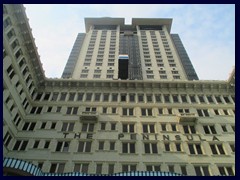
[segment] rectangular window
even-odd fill
[[[122,142],[122,153],[135,153],[135,143],[133,142]]]
[[[62,131],[66,131],[64,132],[69,131],[73,131],[75,123],[63,123],[61,132]]]
[[[144,102],[144,95],[142,94],[138,94],[138,102]]]
[[[50,141],[45,141],[44,148],[44,149],[48,149],[50,144]]]
[[[144,143],[144,147],[146,155],[147,154],[157,154],[158,153],[157,144],[158,143],[146,143],[148,142]]]
[[[155,129],[154,124],[144,124],[142,125],[143,131],[143,133],[155,133]]]
[[[69,141],[60,141],[57,143],[56,150],[54,151],[59,152],[68,152],[70,143]]]
[[[36,123],[34,122],[25,122],[25,123],[22,129],[24,131],[33,131],[35,127]]]
[[[191,95],[189,96],[190,98],[191,103],[196,103],[195,95]]]
[[[161,103],[161,95],[157,94],[156,93],[155,98],[156,103]]]
[[[82,126],[82,132],[94,132],[94,123],[83,123]]]
[[[107,114],[107,107],[103,107],[102,112],[103,114]]]
[[[223,99],[224,99],[226,103],[231,103],[228,96],[224,96]]]
[[[118,100],[118,94],[112,94],[112,102],[117,102]]]
[[[104,122],[103,121],[100,125],[100,130],[106,130],[106,123]]]
[[[223,103],[220,96],[215,96],[215,98],[218,104],[219,103]]]
[[[178,96],[179,95],[172,95],[173,101],[175,103],[179,103]]]
[[[115,142],[110,142],[110,150],[115,150]]]
[[[171,124],[171,127],[172,131],[175,131],[173,132],[177,131],[177,125],[175,124]]]
[[[121,102],[126,102],[126,94],[121,94],[120,98],[121,96]]]
[[[78,93],[77,101],[78,100],[79,101],[83,101],[83,97],[84,93]]]
[[[111,130],[116,130],[116,123],[111,123]]]
[[[142,108],[141,107],[141,112],[142,116],[152,116],[152,109],[148,108],[150,109]]]
[[[196,134],[196,130],[194,125],[183,125],[183,129],[185,134]]]
[[[198,96],[200,103],[205,103],[205,101],[203,95],[200,95]]]
[[[164,143],[165,149],[165,151],[171,151],[170,147],[170,143]]]
[[[67,93],[61,93],[60,100],[61,101],[65,101]]]
[[[220,175],[225,176],[235,176],[235,174],[232,166],[218,166],[218,168]]]
[[[74,167],[74,172],[77,172],[88,173],[88,169],[89,165],[88,163],[76,163]]]
[[[13,150],[22,151],[26,150],[26,148],[28,144],[28,140],[17,140],[13,148]]]
[[[12,137],[9,132],[7,132],[4,137],[3,142],[6,147],[7,147],[12,139]]]
[[[53,173],[63,173],[64,171],[65,164],[63,163],[52,163],[50,169],[50,171],[48,172]]]
[[[161,124],[161,127],[162,131],[167,131],[166,126],[166,124]]]
[[[201,144],[188,144],[190,154],[195,155],[199,154],[203,154],[202,147],[201,149]]]
[[[135,94],[130,94],[129,97],[129,102],[135,102]]]
[[[146,171],[161,171],[161,165],[146,165]]]
[[[176,151],[181,152],[182,150],[182,148],[181,143],[175,143]]]
[[[164,99],[165,103],[170,103],[170,95],[164,95]]]
[[[86,96],[86,101],[91,101],[92,99],[92,93],[87,93]]]
[[[127,116],[133,116],[134,115],[133,111],[134,113],[133,108],[123,108],[122,115]]]
[[[147,94],[146,96],[147,100],[147,102],[152,102],[153,100],[152,99],[152,95],[151,94]]]
[[[213,99],[211,95],[207,95],[209,96],[206,96],[209,103],[214,103]]]
[[[182,174],[185,175],[189,175],[187,173],[186,166],[184,165],[182,165],[180,166]]]
[[[38,140],[37,139],[34,143],[33,147],[34,149],[38,148],[40,141]]]
[[[109,94],[104,94],[103,97],[103,101],[108,102],[109,100]]]
[[[122,124],[122,132],[129,133],[134,133],[135,132],[134,129],[134,124]]]
[[[108,174],[113,174],[114,172],[114,164],[109,164],[108,167]]]
[[[95,97],[94,101],[99,102],[101,97],[101,94],[99,93],[95,93]]]
[[[197,114],[198,112],[199,117],[209,117],[208,109],[197,109]]]
[[[102,164],[97,164],[96,167],[96,174],[101,174],[102,172]]]
[[[69,99],[67,100],[71,101],[74,101],[75,95],[77,93],[69,93]]]
[[[225,152],[222,144],[210,144],[210,147],[212,151],[212,154],[217,155],[225,155],[226,153]]]
[[[197,176],[210,176],[210,175],[209,171],[208,166],[194,166],[195,171]]]
[[[99,141],[99,145],[98,150],[104,150],[104,143],[106,142],[102,141]]]
[[[137,170],[136,166],[138,166],[134,164],[133,166],[133,164],[129,165],[124,164],[123,166],[122,164],[122,172],[136,171]]]
[[[50,129],[55,129],[56,125],[56,123],[52,123]]]
[[[91,152],[91,148],[92,142],[90,141],[79,141],[78,150],[77,152]]]
[[[217,134],[216,130],[214,126],[215,125],[204,125],[203,127],[205,134]]]

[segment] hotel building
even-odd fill
[[[166,175],[211,176],[220,175],[235,176],[235,69],[227,80],[199,80],[180,38],[178,34],[171,34],[172,19],[150,18],[133,18],[131,26],[124,24],[124,18],[85,18],[86,32],[78,34],[61,78],[47,78],[44,73],[28,20],[23,5],[11,4],[4,4],[3,9],[3,157],[3,175],[23,175],[46,176],[62,175],[69,176],[98,175],[139,175],[143,176],[158,175]]]

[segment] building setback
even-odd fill
[[[235,69],[227,81],[213,80],[199,80],[185,49],[178,35],[170,33],[171,29],[172,19],[158,19],[132,18],[132,25],[124,25],[124,18],[85,18],[86,33],[80,33],[77,37],[61,78],[53,79],[45,77],[44,73],[23,5],[11,4],[3,6],[3,153],[4,157],[3,166],[3,175],[33,175],[38,176],[61,175],[76,176],[91,175],[139,175],[143,176],[180,175],[204,176],[225,175],[231,176],[235,175]]]

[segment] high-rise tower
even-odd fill
[[[187,175],[196,176],[235,175],[235,70],[227,81],[211,80],[188,81],[197,77],[178,35],[170,35],[171,19],[133,19],[132,25],[124,25],[124,18],[86,18],[86,34],[79,34],[75,42],[62,78],[49,78],[45,77],[23,5],[13,4],[3,4],[3,157],[3,175],[67,176],[105,175],[124,176],[128,175],[145,176],[166,176]]]
[[[96,80],[101,79],[118,79],[141,80],[199,80],[178,35],[176,34],[170,34],[172,19],[150,18],[133,18],[131,26],[124,24],[124,18],[85,18],[86,34],[80,33],[77,38],[62,76],[63,78],[84,79],[92,79]]]

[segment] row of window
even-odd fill
[[[193,125],[182,125],[174,123],[160,123],[160,127],[159,131],[156,123],[142,123],[142,132],[144,133],[148,133],[169,132],[178,132],[182,131],[185,134],[197,134],[197,132],[196,127]],[[106,131],[107,130],[114,131],[119,130],[119,127],[116,122],[100,122],[97,126],[99,127],[98,130]],[[121,123],[121,128],[123,133],[136,133],[136,123]],[[218,130],[216,130],[216,125],[202,125],[203,132],[206,134],[219,134]],[[97,129],[95,129],[96,124],[92,123],[82,123],[81,133],[82,132],[93,132]],[[63,122],[62,125],[61,131],[65,132],[70,131],[68,132],[73,132],[75,124],[74,122]],[[27,131],[31,131],[35,130],[36,122],[25,122],[22,127],[22,130]],[[233,132],[235,132],[235,126],[233,125],[222,124],[218,126],[221,126],[222,133]],[[56,122],[50,122],[50,120],[47,126],[47,122],[42,122],[40,128],[41,129],[55,129],[56,127]]]
[[[113,163],[104,163],[104,164],[101,162],[93,164],[95,165],[95,173],[98,174],[102,174],[104,169],[104,165],[108,175],[109,174],[117,173],[113,170],[115,170],[115,164]],[[234,176],[235,174],[235,170],[233,166],[229,165],[226,166],[222,165],[217,165],[218,171],[219,171],[219,175],[228,176]],[[194,165],[195,174],[198,176],[210,176],[210,167],[207,165]],[[77,161],[74,165],[73,171],[76,172],[89,173],[90,169],[90,164],[89,162],[81,163],[77,163]],[[65,163],[51,163],[51,165],[49,171],[51,173],[64,173]],[[161,163],[155,164],[157,163],[151,164],[146,162],[145,167],[146,171],[163,171]],[[129,164],[123,163],[121,165],[121,172],[137,171],[137,164],[133,163]],[[184,175],[189,175],[187,171],[187,169],[186,165],[179,164],[181,172]],[[167,165],[168,169],[168,171],[174,173],[176,172],[177,164],[173,165]],[[38,167],[42,168],[43,164],[43,162],[39,162],[41,163],[38,163]]]
[[[114,75],[115,74],[106,74],[106,78],[109,79],[113,79]],[[93,74],[93,78],[95,79],[96,78],[100,78],[101,76],[101,74]],[[80,74],[80,78],[88,78],[88,74]],[[111,63],[111,66],[113,66],[115,65]],[[97,66],[103,66],[101,65],[103,64],[99,65]]]
[[[16,59],[20,58],[23,53],[22,52],[21,47],[20,49],[20,44],[17,38],[16,39],[16,34],[13,28],[11,30],[7,31],[7,36],[9,41],[11,41],[11,47],[14,54],[15,52],[15,55]],[[24,79],[26,83],[26,85],[29,91],[30,91],[33,86],[34,88],[34,84],[32,78],[30,74],[25,60],[23,56],[18,62],[20,70],[22,73]],[[11,80],[15,74],[14,70],[12,66],[13,65],[10,65],[7,70],[9,76]],[[9,17],[4,20],[6,28],[12,25],[10,18]]]
[[[69,93],[65,92],[60,92],[62,93],[56,92],[51,93],[46,91],[43,95],[43,93],[38,93],[35,98],[35,100],[50,101],[92,101],[99,102],[97,101],[110,102],[108,101],[117,102],[133,102],[160,103],[214,103],[219,104],[234,103],[235,101],[235,97],[226,95],[225,96],[219,95],[199,95],[175,94],[169,95],[171,94],[139,94],[129,93],[131,94],[125,93],[88,93],[78,92],[80,93],[72,92]]]
[[[187,114],[197,115],[200,117],[210,117],[210,114],[231,116],[235,115],[235,110],[227,109],[197,109],[193,111],[191,111],[195,113],[190,113],[190,110],[188,109],[165,108],[158,108],[158,112],[154,111],[157,109],[153,108],[140,108],[140,113],[141,112],[140,116],[155,116],[155,114],[159,116],[164,115],[178,115],[176,116],[183,115],[189,115]],[[97,112],[97,108],[99,110],[98,111],[104,114],[120,114],[123,116],[135,116],[137,115],[137,111],[139,108],[129,108],[105,107],[99,108],[101,107],[85,107],[85,111],[83,112]],[[76,107],[67,107],[66,114],[71,115],[78,115],[79,113],[79,108],[78,106]],[[43,110],[42,106],[35,107],[34,105],[30,111],[31,114],[41,114]],[[47,112],[52,112],[53,107],[49,106],[46,111]],[[57,107],[57,109],[53,112],[61,112],[61,107]]]
[[[235,144],[228,144],[228,145],[220,143],[209,143],[209,149],[211,150],[211,154],[210,154],[205,151],[206,145],[203,147],[201,143],[187,143],[188,154],[192,155],[228,155],[227,151],[226,149],[230,148],[233,153],[235,153]],[[144,154],[157,154],[161,153],[160,149],[165,152],[185,152],[185,149],[183,147],[183,143],[179,142],[169,142],[167,141],[163,142],[163,149],[159,147],[161,145],[154,141],[150,142],[142,142]],[[96,149],[98,151],[116,151],[116,141],[109,141],[99,140]],[[136,142],[126,142],[122,141],[120,150],[122,154],[133,154],[137,153],[136,148]],[[87,140],[89,141],[79,141],[78,144],[76,152],[85,153],[89,153],[94,151],[92,147],[93,141]],[[55,152],[69,152],[71,141],[58,141],[55,147]],[[14,145],[12,150],[19,151],[26,151],[29,141],[27,140],[17,140]],[[36,140],[31,148],[36,149],[49,149],[50,141],[41,141],[42,143],[40,144],[40,140]],[[9,133],[4,136],[4,145],[9,144],[12,138]]]

